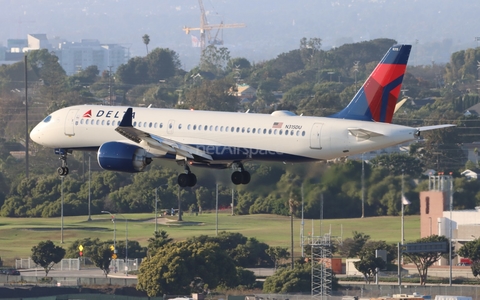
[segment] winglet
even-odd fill
[[[121,121],[119,126],[122,127],[133,127],[132,124],[133,114],[133,110],[131,107],[127,109]]]

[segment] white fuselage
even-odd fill
[[[415,128],[383,123],[321,117],[296,116],[282,111],[275,112],[270,115],[262,114],[148,108],[133,108],[133,127],[150,134],[170,139],[180,143],[194,146],[212,155],[214,164],[230,161],[262,160],[285,161],[327,160],[362,153],[387,147],[415,139]],[[128,107],[114,106],[80,105],[61,109],[53,113],[31,131],[32,140],[47,147],[68,149],[91,150],[97,149],[104,143],[114,141],[122,141],[126,143],[134,143],[115,131]],[[163,157],[162,153],[158,153],[151,149],[154,157]]]

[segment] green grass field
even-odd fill
[[[61,228],[61,218],[0,218],[0,256],[6,264],[13,265],[14,259],[30,257],[31,249],[41,241],[52,240],[55,244],[66,248],[75,240],[89,237],[104,240],[113,239],[114,226],[108,214],[92,215],[92,221],[87,221],[87,216],[65,217],[63,221],[63,244],[61,244],[62,237]],[[371,240],[383,240],[393,243],[399,242],[401,238],[401,217],[373,217],[369,218],[324,220],[305,220],[304,227],[304,236],[311,234],[317,236],[331,232],[332,236],[347,238],[352,236],[353,231],[362,232],[371,236]],[[272,246],[290,247],[290,217],[267,215],[232,216],[227,213],[219,213],[218,218],[218,231],[239,232],[248,237],[253,237]],[[158,230],[165,230],[174,240],[182,240],[188,237],[203,235],[208,235],[212,236],[216,234],[216,213],[206,213],[196,216],[186,213],[183,217],[183,222],[165,222],[177,220],[177,217],[164,217],[158,218]],[[116,240],[125,240],[126,227],[128,223],[128,239],[137,241],[143,246],[147,246],[147,240],[152,237],[155,229],[155,222],[152,214],[125,214],[117,215],[116,232]],[[405,216],[405,238],[408,242],[420,237],[419,216]],[[295,252],[300,252],[300,239],[301,219],[294,219],[294,233]],[[127,218],[129,222],[124,222],[123,215]]]

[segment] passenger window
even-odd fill
[[[198,130],[202,130],[202,125],[198,125]]]
[[[163,123],[160,123],[159,126],[159,128],[163,128]]]
[[[169,123],[169,129],[172,129],[173,125],[172,123]]]
[[[101,123],[102,127],[104,125],[105,121],[106,120],[102,120]]]
[[[217,126],[219,125],[215,126],[215,131],[218,131],[219,126]]]
[[[234,132],[235,129],[232,125],[231,130],[231,132]]]
[[[242,133],[246,132],[245,131],[245,129],[246,128],[242,127]]]
[[[213,126],[211,124],[209,130],[212,131],[213,131]]]
[[[290,133],[291,137],[292,136],[294,135],[294,131],[292,130]]]
[[[253,135],[256,131],[256,129],[254,127],[252,130]]]
[[[305,131],[302,131],[302,136],[305,136]]]
[[[279,135],[282,135],[282,130],[280,129],[279,131]]]
[[[178,127],[178,129],[182,129],[182,124],[179,124]]]
[[[208,127],[206,124],[204,127],[204,131],[207,131]]]
[[[272,129],[269,129],[268,132],[268,134],[271,134],[272,133]]]
[[[230,131],[229,130],[229,126],[226,126],[225,131],[226,132]]]
[[[287,130],[285,130],[285,135],[287,135],[288,137],[289,131]]]
[[[277,129],[274,129],[274,133],[276,136],[277,133]]]
[[[157,128],[157,122],[154,123],[154,128]]]
[[[89,124],[89,120],[87,119],[86,118],[85,124],[88,125]]]
[[[78,125],[78,121],[75,121],[75,125]]]
[[[297,129],[296,134],[298,137],[300,133]]]
[[[220,132],[223,132],[223,126],[220,127]]]
[[[110,124],[110,120],[107,120],[107,126],[111,125]]]
[[[138,127],[142,127],[142,123],[140,121],[138,124]]]
[[[267,134],[265,133],[267,132],[265,128],[263,130],[263,134]]]
[[[193,130],[196,130],[196,125],[193,125]]]
[[[189,123],[187,126],[187,130],[190,130],[191,129],[191,125]]]
[[[149,123],[149,128],[153,127],[152,126],[152,122]]]
[[[240,130],[240,128],[238,126],[236,129],[237,134]]]

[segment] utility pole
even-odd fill
[[[111,82],[112,72],[111,70],[113,66],[108,66],[109,70],[109,105],[113,105],[112,100],[112,91]]]
[[[87,221],[92,221],[91,216],[91,155],[89,152],[89,156],[88,163],[89,161],[88,179],[88,217]]]
[[[25,91],[25,118],[26,122],[25,139],[25,144],[26,152],[25,150],[26,166],[26,177],[28,180],[29,176],[29,138],[28,129],[29,131],[28,124],[28,90],[27,63],[27,54],[25,54],[24,59],[24,71]]]

